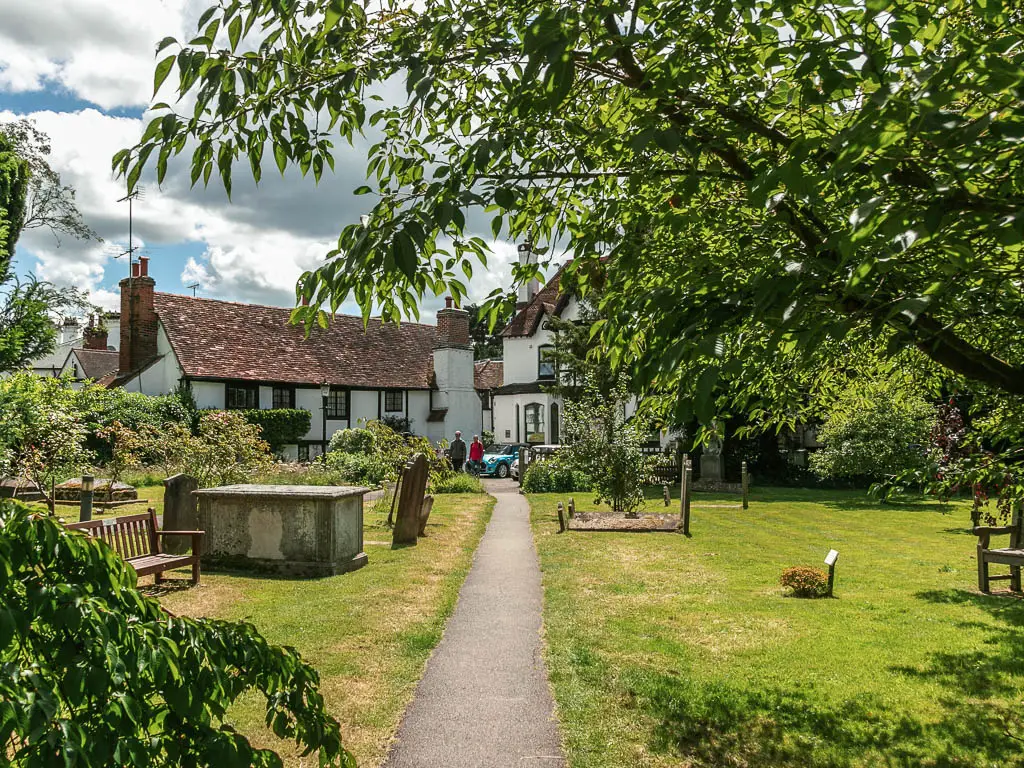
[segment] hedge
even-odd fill
[[[250,409],[239,411],[249,422],[262,428],[261,438],[269,443],[272,450],[279,450],[285,445],[296,444],[309,432],[311,425],[311,413],[303,409]]]

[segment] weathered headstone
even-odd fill
[[[200,530],[196,493],[199,487],[196,478],[183,474],[176,474],[164,480],[165,491],[162,529],[167,530],[187,531]],[[165,552],[169,554],[184,554],[190,551],[191,539],[185,536],[169,536],[163,537],[162,545]]]
[[[566,524],[565,513],[564,508],[562,502],[557,502],[557,511],[560,529],[559,533],[560,532],[564,532],[566,529]]]
[[[723,482],[723,462],[722,458],[723,442],[718,433],[718,426],[717,421],[713,426],[713,432],[703,453],[700,458],[700,477],[702,483]]]
[[[425,532],[434,501],[434,497],[431,495],[426,495],[423,502],[420,517],[420,521],[418,535],[421,536],[425,535]]]
[[[571,520],[575,515],[575,505],[574,498],[570,497],[568,505],[568,516]]]
[[[670,504],[670,495],[669,488],[668,484],[663,484],[663,496],[664,506],[668,507]]]
[[[415,544],[420,527],[420,518],[426,493],[428,473],[428,464],[425,456],[418,454],[406,464],[399,493],[397,516],[393,530],[393,545]]]

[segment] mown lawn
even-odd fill
[[[755,488],[750,510],[705,504],[737,505],[737,496],[697,495],[692,514],[692,539],[673,533],[557,533],[556,495],[530,496],[534,529],[543,571],[548,664],[571,768],[662,766],[1024,766],[1024,599],[984,596],[977,592],[974,547],[967,506],[924,503],[883,507],[858,493]],[[835,599],[806,600],[787,597],[777,581],[783,568],[793,565],[818,565],[830,547],[840,550]],[[581,510],[591,508],[588,494],[576,495]],[[659,502],[650,501],[651,511],[665,511]]]
[[[181,615],[207,616],[252,622],[272,643],[295,646],[318,671],[329,710],[341,723],[344,744],[355,754],[361,767],[379,765],[429,656],[440,638],[446,618],[450,615],[493,506],[493,497],[481,494],[456,494],[437,496],[425,537],[414,547],[391,550],[389,529],[383,526],[387,513],[366,505],[364,537],[369,564],[358,571],[330,578],[300,580],[205,572],[197,589],[152,589],[169,609]],[[259,745],[275,747],[291,766],[301,765],[291,744],[278,741],[263,726],[264,704],[252,696],[234,709],[231,719],[237,727]]]

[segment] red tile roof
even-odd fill
[[[77,358],[83,378],[92,379],[100,379],[110,373],[117,371],[119,362],[119,352],[111,350],[96,350],[77,348],[71,353]]]
[[[424,389],[429,387],[436,327],[408,322],[398,326],[372,319],[364,332],[362,318],[336,314],[326,330],[316,326],[305,339],[303,327],[289,324],[290,309],[222,301],[160,293],[154,293],[155,310],[186,377],[228,379],[299,384],[320,384],[325,380],[334,385],[376,388]]]
[[[556,316],[560,314],[568,302],[571,295],[560,293],[560,281],[565,268],[564,263],[546,284],[533,298],[530,303],[516,314],[502,333],[506,337],[520,337],[533,335],[545,313]]]
[[[475,389],[488,391],[496,388],[502,385],[503,381],[503,361],[499,360],[485,360],[483,361],[477,361],[474,365],[474,379]]]

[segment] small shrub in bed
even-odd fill
[[[820,569],[804,566],[789,567],[783,572],[780,581],[781,585],[791,589],[793,596],[806,598],[823,597],[827,593],[828,576]]]
[[[451,472],[431,480],[429,491],[433,494],[458,493],[483,493],[484,489],[478,477],[468,474]]]

